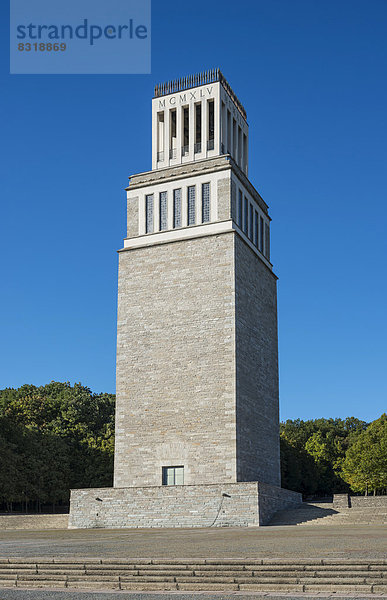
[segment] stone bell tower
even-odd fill
[[[248,179],[248,127],[245,110],[220,71],[215,70],[156,86],[152,105],[152,171],[132,176],[127,190],[128,228],[119,262],[115,486],[156,486],[166,484],[205,484],[217,482],[260,481],[280,486],[279,447],[276,281],[270,261],[270,219],[267,206]]]
[[[270,219],[267,206],[248,178],[248,128],[245,110],[219,69],[156,86],[152,106],[152,170],[131,176],[127,192],[127,236],[119,253],[116,430],[114,488],[71,490],[69,527],[206,527],[216,525],[242,526],[266,524],[276,511],[301,502],[301,495],[280,488],[276,279],[270,260]]]

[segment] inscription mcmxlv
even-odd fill
[[[177,104],[185,104],[190,101],[195,100],[199,100],[205,97],[211,96],[213,92],[213,86],[209,87],[198,89],[184,93],[175,95],[169,98],[165,98],[159,101],[159,108],[161,109],[166,107],[167,105],[174,106]]]

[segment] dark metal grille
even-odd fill
[[[154,97],[159,97],[178,92],[198,86],[217,82],[221,82],[223,86],[236,106],[238,110],[245,120],[247,119],[246,111],[222,73],[219,69],[212,69],[210,70],[156,85],[154,91]]]
[[[175,189],[173,192],[173,228],[177,228],[181,227],[181,189]]]
[[[194,225],[196,221],[196,201],[195,186],[189,186],[188,189],[188,225]]]
[[[259,241],[259,249],[262,254],[263,254],[264,246],[264,221],[262,217],[260,215],[260,222]]]
[[[238,207],[238,225],[242,230],[242,222],[243,204],[243,195],[241,190],[239,190]]]
[[[146,233],[152,233],[154,225],[153,224],[153,194],[151,194],[146,196]]]
[[[167,228],[167,192],[163,191],[165,192],[160,192],[159,201],[160,206],[159,207],[160,227],[160,231],[166,230]]]
[[[203,223],[211,221],[210,220],[210,183],[205,183],[203,184],[202,185],[202,221]]]

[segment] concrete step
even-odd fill
[[[363,524],[378,524],[382,525],[387,524],[387,510],[383,507],[337,508],[334,509],[332,503],[304,503],[299,507],[285,510],[277,512],[269,524],[270,526],[299,525],[337,525],[346,524],[350,525]]]
[[[303,592],[336,592],[340,593],[355,592],[362,592],[370,594],[387,592],[387,560],[379,559],[364,560],[336,559],[218,559],[163,559],[154,560],[148,559],[76,559],[19,559],[0,559],[0,587],[5,588],[53,588],[80,589],[151,591],[216,591]]]

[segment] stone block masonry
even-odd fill
[[[349,508],[364,509],[368,507],[376,509],[377,508],[387,510],[387,496],[350,496],[347,494],[335,494],[333,498],[333,504],[334,508]]]
[[[217,236],[206,237],[121,252],[118,301],[117,386],[115,470],[114,487],[162,485],[162,466],[184,466],[184,484],[207,484],[215,481],[236,482],[234,276],[234,232]]]
[[[374,508],[378,508],[387,510],[387,496],[350,496],[350,504],[352,508],[368,508],[366,507]]]
[[[236,346],[236,429],[237,451],[237,481],[260,481],[276,486],[280,486],[279,419],[278,354],[276,276],[255,255],[239,235],[235,235],[235,324]]]
[[[214,482],[258,481],[280,486],[276,277],[241,238],[236,231],[120,252],[118,312],[116,439],[114,483],[116,487],[162,485],[162,467],[183,466],[185,484],[208,484]]]
[[[36,530],[67,529],[68,525],[68,514],[6,514],[4,515],[0,515],[0,530]]]
[[[138,235],[139,210],[139,196],[133,198],[127,199],[127,237],[134,237]]]
[[[287,507],[299,505],[301,501],[301,495],[281,488],[255,482],[246,483],[176,486],[163,486],[136,488],[107,488],[72,490],[69,528],[133,528],[235,526],[257,526],[267,524],[276,511]]]

